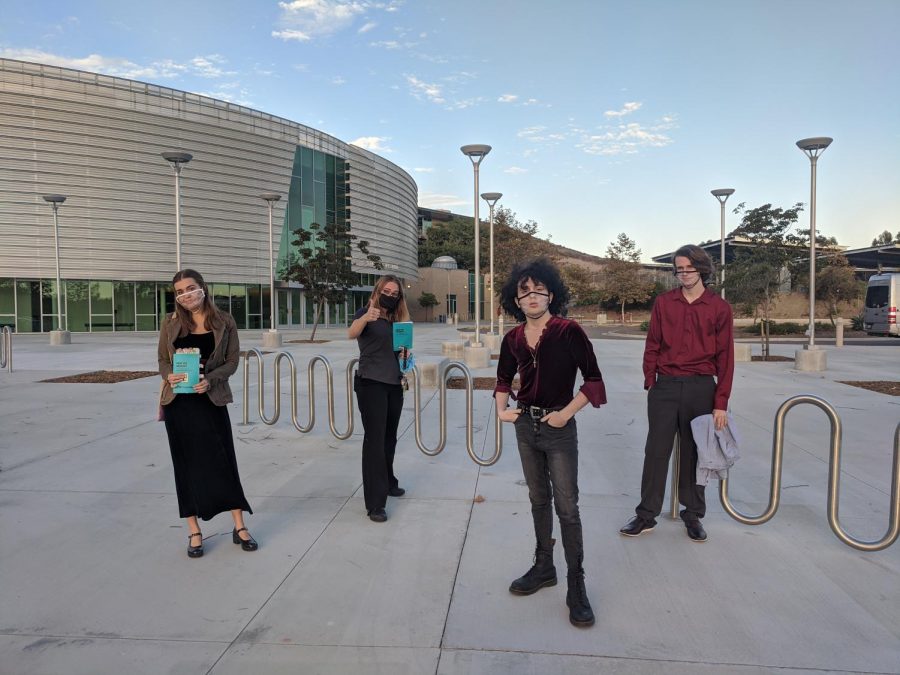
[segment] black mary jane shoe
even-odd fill
[[[381,523],[387,521],[387,516],[386,512],[384,508],[377,508],[368,514],[369,519],[375,522]]]
[[[194,533],[189,535],[189,545],[187,551],[188,557],[193,558],[198,558],[203,556],[203,543],[202,532]],[[191,544],[192,540],[195,536],[199,537],[200,541],[200,546],[194,546]]]
[[[233,529],[233,544],[240,544],[243,551],[256,551],[258,548],[258,544],[249,533],[246,527],[238,529]],[[249,538],[246,540],[242,539],[239,534],[241,532],[247,532]]]
[[[695,542],[701,543],[707,541],[707,534],[699,520],[693,520],[691,521],[685,521],[685,524],[688,537]]]

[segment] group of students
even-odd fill
[[[502,340],[494,392],[499,420],[513,424],[531,506],[536,543],[532,568],[509,585],[511,594],[528,595],[558,582],[553,557],[553,508],[558,516],[568,582],[566,601],[572,625],[592,626],[595,618],[585,589],[583,535],[578,503],[578,444],[575,414],[589,404],[595,408],[607,403],[605,387],[591,341],[577,322],[564,318],[570,295],[557,268],[545,258],[516,265],[500,292],[501,307],[520,322]],[[701,247],[686,244],[675,252],[672,269],[679,286],[658,296],[654,302],[643,357],[643,388],[648,391],[648,428],[639,503],[634,516],[619,532],[632,538],[652,530],[662,509],[669,460],[675,435],[680,433],[681,453],[678,494],[687,536],[700,543],[708,537],[700,521],[705,515],[704,487],[696,484],[697,452],[690,425],[693,418],[711,413],[716,430],[725,427],[734,366],[731,306],[707,287],[714,275],[713,261]],[[159,364],[164,383],[161,399],[174,469],[180,517],[186,518],[190,534],[188,556],[197,558],[204,553],[197,517],[207,520],[228,510],[234,518],[233,542],[249,552],[259,547],[244,525],[242,513],[252,513],[241,488],[226,405],[233,400],[227,379],[236,371],[239,358],[238,334],[232,317],[214,307],[200,273],[185,269],[174,276],[176,311],[166,319],[160,333]],[[406,355],[393,349],[392,323],[410,320],[401,280],[389,274],[378,279],[367,306],[357,311],[347,333],[359,343],[360,359],[354,386],[364,429],[362,452],[363,491],[367,515],[374,523],[387,521],[386,498],[405,494],[392,470],[403,399],[403,374],[400,363]],[[176,348],[199,347],[203,374],[194,395],[176,395],[170,388],[183,377],[171,371]],[[578,372],[584,383],[574,392]],[[518,391],[512,386],[518,373]]]

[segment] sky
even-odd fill
[[[726,206],[726,232],[740,224],[732,208],[743,202],[748,209],[768,203],[785,208],[810,199],[810,162],[794,143],[815,135],[835,138],[817,163],[817,230],[852,248],[867,246],[882,231],[900,232],[900,0],[635,0],[631,2],[600,0],[300,0],[84,1],[72,2],[0,0],[0,56],[111,74],[212,96],[306,124],[378,153],[408,171],[418,184],[420,206],[473,214],[473,166],[458,148],[476,142],[493,146],[480,168],[480,192],[502,192],[500,205],[539,225],[539,234],[559,244],[600,256],[621,231],[636,241],[645,261],[685,244],[720,238],[720,208],[710,189],[735,188]],[[801,226],[808,227],[808,208],[801,216]]]

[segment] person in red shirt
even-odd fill
[[[635,510],[636,514],[619,532],[626,536],[636,536],[652,530],[662,509],[669,461],[676,432],[680,435],[681,456],[678,491],[679,500],[684,508],[680,513],[690,540],[700,542],[708,538],[701,522],[706,510],[704,487],[696,484],[697,450],[690,423],[693,418],[712,413],[717,430],[724,428],[734,369],[733,324],[731,306],[706,286],[713,276],[714,265],[708,254],[699,246],[687,245],[677,249],[673,260],[674,274],[680,282],[680,287],[659,295],[654,302],[643,358],[644,389],[648,391],[648,416],[649,424],[641,486],[641,501]]]
[[[591,343],[579,324],[559,316],[567,306],[569,293],[556,267],[544,257],[515,267],[501,290],[501,307],[522,322],[505,334],[501,347],[494,393],[500,420],[514,424],[523,471],[529,491],[536,541],[534,564],[523,576],[513,581],[509,589],[512,594],[529,595],[546,586],[556,585],[557,579],[553,558],[553,503],[558,514],[568,574],[567,602],[570,621],[575,626],[593,626],[594,615],[587,597],[584,581],[582,528],[578,504],[578,450],[575,414],[589,403],[596,407],[606,403],[605,389]],[[516,372],[520,383],[516,408],[507,409]],[[573,396],[577,371],[582,373],[583,384]]]

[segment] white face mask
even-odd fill
[[[517,301],[521,310],[526,317],[535,320],[541,318],[549,309],[551,298],[548,292],[534,290],[536,291],[519,291],[523,294],[517,297]],[[527,305],[532,297],[537,298],[538,302],[538,307],[533,309]]]
[[[203,289],[194,289],[196,290],[189,291],[177,296],[175,298],[178,303],[187,309],[193,309],[199,307],[205,297],[205,293]]]

